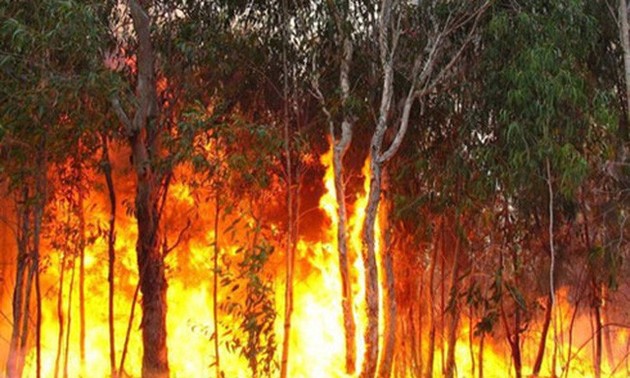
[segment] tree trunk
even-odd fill
[[[218,264],[220,248],[219,247],[219,228],[220,206],[220,197],[218,187],[215,192],[215,208],[214,231],[214,240],[213,271],[213,308],[214,342],[215,364],[215,374],[217,378],[221,377],[220,353],[219,351],[220,335],[219,331],[218,308],[218,290],[219,282],[218,278],[219,274],[219,268]]]
[[[434,305],[435,299],[434,290],[435,272],[437,264],[438,250],[438,246],[440,243],[440,237],[437,236],[433,246],[433,254],[430,262],[428,291],[429,299],[428,308],[429,306],[429,343],[427,351],[427,362],[426,364],[427,368],[425,378],[433,378],[433,370],[435,351],[435,334],[436,330]],[[439,232],[434,235],[440,235]]]
[[[613,343],[611,333],[611,327],[607,327],[603,329],[603,335],[606,354],[608,365],[611,369],[616,366]],[[607,297],[607,289],[605,285],[602,285],[602,303],[601,310],[602,320],[602,324],[607,324],[609,319],[610,311],[610,306],[606,305],[609,303],[606,299]]]
[[[446,362],[445,377],[452,378],[455,372],[455,350],[457,339],[457,331],[460,315],[459,308],[457,303],[459,295],[459,282],[458,277],[460,253],[460,245],[459,236],[456,236],[454,263],[453,264],[450,287],[450,297],[449,302],[453,304],[451,315],[451,322],[448,331],[448,353]]]
[[[286,271],[285,284],[285,302],[284,325],[280,375],[281,378],[286,378],[288,374],[288,365],[291,335],[291,320],[293,309],[294,294],[293,293],[293,282],[295,259],[294,237],[295,233],[294,229],[295,223],[292,164],[291,153],[291,140],[289,106],[289,73],[286,49],[289,42],[289,24],[287,12],[287,0],[282,0],[283,36],[282,53],[283,75],[283,120],[286,185],[287,192],[286,201],[288,218],[287,221],[287,226],[285,264]]]
[[[362,252],[365,268],[365,299],[367,315],[367,323],[364,336],[365,344],[365,355],[361,375],[362,378],[369,378],[374,377],[378,361],[379,349],[379,280],[376,256],[376,250],[375,229],[377,214],[381,193],[381,166],[377,161],[380,152],[373,145],[371,150],[370,161],[371,174],[370,181],[370,186],[366,208],[366,214],[363,229]]]
[[[620,38],[623,53],[624,69],[624,76],[626,95],[626,112],[625,116],[627,122],[630,117],[630,38],[628,20],[628,14],[626,0],[619,0],[618,14]],[[621,142],[628,136],[624,135]]]
[[[385,277],[385,286],[383,292],[383,304],[385,313],[384,322],[384,327],[383,331],[385,340],[379,368],[379,372],[378,376],[381,378],[389,378],[391,375],[394,353],[394,349],[396,337],[396,304],[395,295],[393,263],[391,247],[387,241],[382,263]]]
[[[479,355],[478,359],[479,371],[479,378],[483,378],[484,376],[484,369],[483,365],[484,355],[484,346],[485,334],[486,333],[482,332],[480,337],[479,348]]]
[[[540,373],[544,356],[547,337],[552,317],[551,294],[547,301],[547,305],[545,309],[545,312],[539,345],[537,353],[532,372],[532,377],[537,377]]]
[[[422,308],[419,304],[423,299],[423,293],[425,285],[424,280],[424,272],[421,273],[418,294],[419,300],[417,306],[418,310],[417,329],[413,334],[416,341],[413,346],[416,346],[412,352],[413,353],[412,358],[415,364],[415,369],[412,371],[414,376],[418,377],[422,377],[422,373],[424,365],[423,350],[424,314],[423,316]],[[411,315],[411,325],[415,324],[415,316]]]
[[[124,376],[124,368],[128,347],[130,336],[134,318],[135,310],[138,299],[140,288],[140,284],[139,281],[134,291],[134,295],[132,301],[129,318],[122,350],[121,355],[121,359],[117,374],[117,378],[120,378]]]
[[[352,139],[353,125],[350,112],[346,109],[350,94],[350,66],[352,59],[354,47],[351,38],[345,31],[340,19],[337,19],[337,27],[342,36],[342,56],[340,68],[340,82],[342,97],[342,106],[344,110],[344,116],[341,127],[341,138],[336,138],[334,127],[331,122],[329,131],[333,142],[333,163],[335,194],[337,202],[337,215],[338,219],[337,232],[339,265],[342,288],[342,307],[345,335],[346,359],[346,372],[350,374],[355,372],[356,350],[356,326],[353,311],[353,298],[348,251],[347,222],[347,214],[345,198],[345,177],[343,167],[343,159],[348,149]]]
[[[522,378],[522,361],[520,337],[521,322],[520,319],[520,310],[517,308],[515,311],[514,324],[515,322],[515,330],[513,335],[513,339],[510,341],[510,345],[514,364],[515,378]]]
[[[63,292],[66,261],[67,259],[67,252],[65,249],[62,253],[62,259],[60,263],[60,267],[59,288],[57,299],[57,315],[59,327],[57,345],[57,352],[55,361],[54,372],[54,377],[57,378],[59,373],[59,368],[61,360],[64,335],[63,299]]]
[[[109,227],[107,235],[108,255],[108,321],[109,341],[110,373],[112,378],[117,377],[116,368],[115,335],[115,309],[114,305],[115,283],[115,242],[116,210],[117,203],[115,189],[111,169],[111,165],[108,148],[108,142],[106,134],[101,134],[102,146],[102,158],[101,165],[106,181],[110,206],[110,210]],[[81,314],[81,329],[84,330],[84,300],[83,296],[84,280],[84,254],[82,251],[80,265],[80,292]],[[81,345],[84,345],[84,336],[81,336],[82,341]]]
[[[595,278],[593,278],[593,306],[592,304],[593,315],[595,322],[595,344],[593,364],[595,378],[601,378],[602,347],[603,343],[602,339],[602,329],[603,327],[601,313],[601,300],[599,284],[597,283]]]
[[[35,341],[36,355],[36,377],[41,378],[41,336],[42,314],[42,303],[40,273],[40,246],[42,225],[47,194],[47,167],[46,144],[46,138],[45,133],[40,143],[40,147],[38,153],[38,161],[35,182],[37,197],[35,203],[33,237],[33,251],[32,249],[33,262],[31,269],[35,279],[36,303],[36,337]],[[28,317],[26,317],[25,326],[28,324]],[[24,345],[26,348],[26,341]]]
[[[161,181],[161,175],[153,169],[160,152],[158,109],[154,70],[155,59],[150,34],[150,18],[137,0],[130,0],[130,10],[134,28],[138,39],[136,96],[138,103],[132,124],[127,118],[126,123],[136,176],[135,214],[137,219],[138,237],[136,248],[140,287],[142,294],[142,336],[144,352],[142,366],[142,377],[147,378],[169,377],[169,371],[166,338],[166,320],[167,306],[166,297],[167,285],[163,259],[159,245],[159,211],[158,206]]]
[[[139,182],[136,198],[136,206],[138,225],[137,259],[140,275],[140,288],[142,292],[142,335],[144,350],[142,372],[143,377],[148,378],[168,377],[169,373],[166,339],[166,291],[167,287],[163,261],[158,244],[158,237],[157,210],[154,197],[155,191],[151,184],[143,180]]]
[[[17,261],[15,285],[13,293],[13,325],[9,351],[7,362],[7,377],[12,378],[17,377],[21,377],[23,369],[25,351],[21,346],[22,328],[27,318],[28,303],[25,299],[25,294],[27,282],[27,273],[29,265],[29,255],[28,250],[30,234],[31,208],[29,190],[28,186],[24,185],[21,196],[17,201],[18,217],[17,244]]]
[[[69,377],[69,365],[70,339],[72,323],[72,299],[74,288],[75,275],[76,255],[73,255],[72,259],[71,274],[68,293],[69,292],[67,307],[67,323],[65,339],[65,350],[64,361],[63,365],[64,377]],[[79,210],[81,213],[82,209]]]

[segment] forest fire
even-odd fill
[[[86,318],[84,363],[81,364],[77,256],[70,252],[52,248],[47,260],[42,319],[42,377],[69,376],[109,377],[109,358],[106,352],[109,348],[108,319],[106,306],[108,293],[103,284],[107,276],[104,251],[106,247],[104,238],[97,236],[85,251],[85,302]],[[295,296],[289,377],[350,377],[344,371],[344,329],[340,303],[341,293],[335,236],[336,208],[332,169],[332,151],[321,156],[321,164],[327,169],[323,179],[325,190],[318,205],[328,220],[323,224],[325,239],[315,242],[302,239],[297,243],[297,266],[294,285]],[[173,377],[213,376],[215,363],[212,286],[210,257],[214,234],[207,232],[199,237],[194,236],[167,257],[169,283],[168,296],[168,351]],[[124,376],[140,376],[142,348],[139,332],[141,307],[131,310],[137,283],[134,255],[136,237],[133,225],[126,225],[125,216],[120,216],[116,244],[117,258],[115,296],[115,331],[117,362],[125,349]],[[559,290],[552,334],[547,338],[546,349],[557,361],[555,366],[547,364],[542,371],[555,370],[561,377],[591,377],[593,368],[589,354],[593,347],[592,326],[584,314],[577,314],[570,304],[567,289]],[[470,318],[459,328],[455,356],[459,376],[504,377],[512,371],[510,352],[505,343],[487,335],[482,346],[478,335],[470,335],[478,319]],[[358,330],[364,330],[366,322],[363,298],[363,264],[359,254],[361,240],[360,235],[369,180],[369,165],[363,167],[364,187],[354,204],[349,223],[355,322]],[[223,308],[219,325],[221,368],[226,377],[248,377],[251,373],[247,361],[228,340],[230,334],[239,332],[238,320]],[[601,366],[607,376],[624,376],[625,370],[620,367],[627,358],[627,331],[612,333],[614,347]],[[283,298],[278,289],[284,285],[283,265],[277,260],[272,260],[265,276],[274,282],[276,310],[283,307]],[[522,357],[528,367],[535,357],[539,321],[535,320],[523,341]],[[108,215],[100,197],[95,195],[87,199],[91,210],[90,219],[96,224],[107,222]],[[193,205],[191,189],[181,183],[173,186],[174,208]],[[237,303],[245,300],[233,281],[219,288],[218,300],[223,302]],[[436,344],[436,356],[433,376],[442,376],[444,359],[448,346],[445,340]],[[226,262],[239,256],[238,246],[225,243],[221,249],[221,258]],[[24,377],[35,376],[35,349],[31,348],[26,358]],[[357,372],[365,349],[361,332],[356,332]],[[282,318],[277,317],[273,326],[275,335],[282,336]],[[210,203],[208,207],[201,214],[215,214]],[[198,219],[202,224],[212,224],[214,219]],[[401,340],[410,337],[398,330],[397,337]],[[170,220],[184,226],[184,218]],[[416,376],[411,370],[401,376]],[[56,211],[70,211],[61,206]],[[227,233],[220,239],[229,240]]]
[[[109,376],[109,342],[107,308],[106,272],[105,238],[97,238],[85,251],[86,295],[85,371],[81,368],[79,345],[80,346],[77,265],[76,256],[61,250],[53,251],[47,258],[46,276],[54,280],[45,282],[42,322],[42,375],[46,377],[61,376]],[[320,207],[328,217],[324,233],[327,239],[317,242],[299,240],[295,286],[295,305],[291,345],[292,355],[289,373],[291,377],[345,377],[343,370],[343,323],[341,318],[339,270],[335,252],[336,246],[334,234],[336,207],[332,181],[331,152],[322,156],[322,164],[327,167],[325,181],[326,192],[320,200]],[[193,237],[185,244],[189,250],[172,252],[166,259],[169,273],[168,304],[168,335],[169,359],[174,376],[212,376],[214,370],[212,281],[207,278],[211,275],[210,250],[215,235],[209,232],[199,238]],[[135,228],[121,215],[116,240],[117,258],[115,300],[116,316],[115,321],[117,353],[120,357],[129,326],[131,328],[123,371],[130,376],[140,376],[142,348],[139,332],[141,308],[136,305],[132,323],[129,316],[137,285],[135,262]],[[350,219],[349,225],[353,254],[353,273],[356,322],[361,330],[365,323],[362,282],[362,262],[358,255],[365,195],[362,194],[354,206],[358,211]],[[223,343],[220,348],[223,374],[233,377],[249,377],[247,361]],[[86,200],[92,210],[89,218],[96,224],[105,224],[109,216],[102,198],[96,195]],[[283,308],[281,288],[284,284],[284,266],[268,266],[276,291],[276,309]],[[174,208],[193,205],[189,188],[177,183],[172,190]],[[231,323],[230,314],[221,314],[219,335],[228,335],[239,325]],[[35,376],[35,351],[32,347],[26,359],[24,377]],[[245,301],[243,297],[230,299],[230,295],[239,295],[231,286],[219,288],[219,300]],[[227,259],[237,256],[237,246],[225,245],[220,254]],[[282,336],[282,319],[277,317],[274,327],[277,336]],[[357,333],[357,356],[363,355],[362,336]],[[198,219],[202,224],[212,224],[214,219]],[[215,214],[214,209],[204,209],[203,214]],[[362,362],[357,359],[357,370]],[[63,290],[59,298],[59,287]]]
[[[544,0],[328,1],[323,2],[179,0],[0,0],[0,373],[1,378],[107,377],[114,378],[242,377],[315,378],[519,378],[630,377],[630,118],[630,26],[627,1]]]

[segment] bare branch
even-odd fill
[[[164,246],[163,259],[183,241],[183,236],[188,229],[190,229],[192,223],[189,217],[185,226],[185,227],[181,229],[177,238],[175,242],[169,247],[167,246],[167,242],[165,237],[164,244]]]
[[[433,81],[424,88],[421,93],[418,93],[419,98],[420,97],[429,92],[439,84],[441,80],[445,78],[447,73],[448,73],[459,59],[465,49],[473,38],[475,34],[478,24],[479,20],[484,12],[489,6],[492,0],[487,0],[475,13],[475,17],[471,28],[466,38],[455,55],[451,59],[438,74]]]
[[[121,105],[118,96],[113,96],[110,101],[117,116],[119,120],[123,125],[128,135],[132,135],[132,125],[131,121]]]
[[[424,62],[421,72],[418,72],[422,63],[422,56],[419,56],[415,59],[412,71],[412,82],[404,103],[403,112],[401,116],[398,130],[390,146],[382,155],[378,157],[378,162],[381,164],[392,158],[399,148],[408,128],[410,113],[413,104],[416,98],[420,98],[437,86],[459,59],[465,49],[474,36],[480,17],[488,7],[491,0],[487,0],[482,6],[473,13],[474,17],[474,22],[465,40],[456,53],[440,72],[436,76],[432,81],[429,81],[436,64],[440,46],[443,38],[454,30],[448,26],[451,21],[447,21],[444,28],[437,35],[432,43],[429,55]],[[464,18],[471,21],[472,16]],[[456,24],[463,26],[462,22]]]
[[[325,99],[321,91],[319,84],[319,79],[318,74],[314,74],[312,78],[311,83],[312,90],[311,92],[318,101],[322,110],[326,117],[329,127],[329,131],[331,138],[335,139],[334,132],[334,121],[331,113],[327,106],[326,107]],[[314,67],[313,72],[316,72]],[[315,65],[314,61],[312,65]]]

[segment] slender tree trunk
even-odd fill
[[[83,203],[84,199],[84,195],[81,189],[79,189],[79,220],[80,244],[78,254],[79,252],[79,337],[80,359],[80,369],[82,374],[86,374],[86,320],[85,297],[85,221]],[[111,225],[111,218],[110,220],[110,227]]]
[[[445,341],[446,307],[446,241],[445,226],[443,222],[441,229],[442,237],[441,235],[440,262],[440,318],[439,322],[440,328],[440,362],[442,370],[442,374],[445,375],[446,371],[445,354],[444,339]]]
[[[377,161],[379,155],[378,150],[372,147],[370,159],[371,174],[370,181],[370,189],[368,195],[368,201],[366,207],[366,214],[363,229],[362,252],[365,268],[365,299],[367,314],[367,323],[364,336],[365,344],[365,356],[361,376],[363,378],[370,378],[375,376],[379,352],[379,339],[378,335],[379,327],[379,280],[376,256],[376,242],[375,229],[377,214],[381,193],[381,166]]]
[[[469,307],[468,330],[469,338],[468,336],[469,350],[471,362],[470,376],[473,377],[476,375],[476,361],[474,348],[474,344],[475,332],[473,332],[474,326],[475,328],[474,321],[476,315],[472,303]],[[472,271],[471,275],[475,273]]]
[[[21,369],[24,367],[24,358],[28,348],[31,313],[32,292],[35,279],[35,261],[32,251],[29,255],[33,256],[33,261],[29,266],[26,283],[24,305],[25,305],[23,314],[24,318],[22,324],[22,328],[20,336],[20,345],[19,347],[22,354]],[[22,374],[22,370],[20,370],[19,378]]]
[[[427,369],[426,371],[425,378],[433,378],[434,365],[435,355],[435,342],[436,334],[435,317],[431,315],[431,322],[429,332],[428,349],[428,353],[426,365]]]
[[[64,250],[62,253],[62,259],[60,263],[59,291],[57,298],[57,315],[59,327],[58,337],[57,344],[57,352],[55,362],[54,373],[54,377],[57,378],[59,373],[59,367],[60,365],[62,352],[64,335],[65,335],[64,330],[63,303],[63,292],[65,271],[67,256],[67,251]]]
[[[544,357],[547,337],[551,322],[552,316],[551,296],[549,296],[547,302],[541,333],[541,336],[537,353],[532,372],[532,377],[537,377],[540,373]]]
[[[433,378],[433,372],[435,352],[435,336],[436,330],[434,306],[435,302],[434,287],[435,275],[436,265],[437,267],[438,250],[440,242],[440,237],[441,233],[435,233],[436,237],[433,249],[433,253],[430,264],[429,283],[428,288],[429,302],[428,306],[429,310],[429,336],[427,354],[428,352],[426,365],[427,367],[425,378]]]
[[[480,337],[479,348],[478,360],[479,372],[479,378],[483,378],[484,376],[484,367],[483,363],[484,359],[484,350],[485,332],[482,332]]]
[[[521,325],[520,316],[521,318],[520,311],[518,308],[515,310],[514,325],[515,327],[514,332],[511,336],[509,342],[512,358],[514,365],[515,378],[522,378],[522,363],[520,339],[520,329]]]
[[[351,373],[355,372],[356,349],[355,345],[356,333],[356,325],[353,312],[353,298],[348,250],[347,219],[345,196],[345,187],[342,162],[345,152],[341,152],[337,143],[333,150],[333,166],[336,198],[337,200],[337,216],[338,220],[337,229],[338,253],[340,273],[342,288],[342,307],[345,336],[346,358],[346,372]]]
[[[40,273],[40,245],[42,225],[47,193],[47,174],[46,137],[44,133],[38,153],[38,165],[36,181],[36,186],[37,198],[35,204],[33,238],[33,261],[32,270],[34,274],[36,297],[36,338],[35,342],[36,354],[36,377],[41,378],[41,337],[42,315],[42,303]],[[24,323],[27,325],[28,321]]]
[[[67,307],[67,324],[66,331],[64,363],[63,364],[64,377],[69,377],[69,367],[68,360],[69,362],[70,344],[70,339],[72,323],[72,298],[74,290],[75,274],[76,258],[75,254],[72,259],[71,274],[69,286],[69,293]]]
[[[110,208],[109,227],[107,235],[108,257],[108,320],[109,342],[110,372],[112,378],[117,377],[116,366],[115,331],[115,308],[114,304],[115,286],[115,258],[116,260],[115,248],[116,205],[117,206],[115,189],[113,181],[111,165],[109,154],[107,135],[101,134],[102,146],[102,160],[101,165],[106,181]],[[84,329],[85,325],[84,318],[84,300],[83,296],[84,282],[84,254],[82,251],[80,265],[80,290],[81,316],[82,342],[81,344],[84,348]]]
[[[626,0],[619,0],[618,14],[620,38],[623,53],[624,69],[624,77],[626,94],[625,99],[626,112],[625,116],[627,121],[629,121],[630,115],[630,37],[628,19],[628,13]],[[628,136],[624,135],[621,142]]]
[[[350,67],[352,60],[354,47],[351,38],[347,33],[339,15],[335,12],[338,31],[342,36],[342,57],[340,67],[340,84],[342,96],[342,105],[344,109],[344,116],[341,127],[341,138],[336,138],[334,124],[330,121],[330,133],[333,144],[333,165],[335,192],[337,203],[337,215],[338,219],[337,232],[339,265],[342,288],[342,307],[345,336],[346,360],[346,372],[350,374],[355,371],[356,351],[356,325],[353,312],[353,298],[348,250],[347,219],[345,181],[343,165],[343,159],[348,149],[352,139],[353,125],[350,112],[346,109],[350,94]]]
[[[601,304],[600,291],[599,284],[597,283],[595,278],[593,278],[593,291],[594,303],[592,307],[593,312],[592,312],[595,323],[595,345],[593,365],[595,378],[601,378],[602,347],[603,343],[602,332],[603,327],[601,313]]]
[[[218,264],[220,248],[219,245],[219,228],[220,206],[220,196],[218,188],[215,192],[215,203],[214,236],[213,274],[213,312],[214,334],[215,371],[216,378],[221,378],[221,371],[219,347],[220,339],[218,312],[218,290],[219,282],[218,278],[219,274],[219,268]]]
[[[611,334],[612,333],[610,327],[603,328],[603,333],[606,355],[609,367],[612,368],[616,366],[614,352],[613,344]],[[607,305],[608,301],[606,300],[607,296],[607,291],[606,286],[602,285],[602,295],[601,293],[603,299],[601,308],[602,312],[602,323],[607,325],[610,306]]]
[[[563,369],[566,373],[567,377],[570,370],[570,364],[573,358],[573,335],[577,318],[579,307],[579,301],[574,307],[572,316],[569,325],[568,332],[567,355],[566,359],[566,363]],[[556,349],[554,342],[554,350]]]
[[[28,249],[30,234],[30,217],[31,210],[29,190],[28,186],[24,185],[21,196],[17,201],[18,217],[17,246],[17,261],[15,285],[13,293],[13,325],[9,351],[7,362],[7,377],[12,378],[17,377],[21,377],[23,368],[25,350],[21,349],[22,325],[27,320],[26,315],[28,304],[25,300],[25,291],[29,259]]]
[[[117,378],[123,377],[125,363],[131,331],[133,323],[136,305],[137,303],[140,290],[140,283],[138,283],[135,289],[134,294],[132,301],[128,323],[122,350],[121,355],[121,359],[119,367],[117,374]]]
[[[452,378],[455,372],[455,349],[457,341],[457,331],[459,322],[460,314],[458,303],[457,303],[459,295],[459,285],[458,274],[460,262],[459,263],[460,255],[460,245],[459,236],[456,236],[457,238],[455,245],[455,253],[450,286],[451,297],[448,302],[453,303],[451,315],[451,322],[448,331],[448,353],[446,363],[445,377]]]
[[[381,378],[389,378],[391,374],[394,354],[394,349],[396,338],[396,306],[394,280],[394,272],[392,251],[389,241],[387,241],[384,250],[385,251],[382,262],[385,279],[385,286],[383,292],[383,298],[385,315],[383,332],[384,334],[384,345],[379,366],[379,372],[378,376]],[[388,234],[387,239],[390,239]]]
[[[521,342],[520,338],[522,326],[521,325],[521,311],[517,303],[515,310],[514,317],[514,331],[510,338],[509,342],[511,350],[512,357],[514,365],[515,377],[520,378],[522,377],[522,363]]]
[[[375,245],[375,227],[378,209],[381,197],[382,183],[382,165],[392,156],[394,151],[385,151],[390,156],[384,157],[382,151],[383,140],[387,129],[387,120],[393,95],[393,82],[394,78],[393,57],[388,44],[388,31],[392,8],[391,0],[384,0],[381,6],[378,29],[381,63],[384,74],[381,99],[376,128],[370,143],[370,184],[363,228],[362,253],[365,269],[365,300],[367,312],[367,324],[364,336],[365,344],[365,354],[360,378],[370,378],[374,376],[378,360],[379,348],[378,330],[379,326],[379,281]]]
[[[288,364],[290,352],[291,328],[291,320],[293,309],[293,283],[295,254],[294,241],[294,228],[295,222],[293,190],[293,178],[291,152],[290,115],[289,114],[289,73],[287,57],[287,45],[289,42],[289,24],[287,10],[287,0],[282,0],[283,36],[282,53],[283,73],[283,94],[284,98],[283,107],[283,121],[286,180],[287,195],[286,199],[287,203],[287,229],[286,242],[285,265],[286,272],[285,281],[285,299],[284,328],[281,362],[280,377],[286,378],[288,374]]]
[[[554,309],[556,300],[555,295],[555,268],[556,262],[554,238],[554,233],[553,229],[554,225],[554,193],[552,180],[550,159],[547,156],[546,161],[546,169],[548,192],[549,199],[548,200],[548,212],[549,220],[548,233],[550,258],[549,279],[550,298],[549,303],[549,315],[552,320],[554,317]],[[554,354],[552,364],[552,374],[555,375],[556,367],[556,356],[557,350],[554,342]],[[553,333],[554,339],[556,339],[558,330],[557,328],[557,324],[554,320],[553,329]]]
[[[41,336],[42,320],[42,306],[41,283],[39,264],[40,258],[39,251],[35,257],[35,280],[36,302],[36,338],[35,342],[36,354],[36,377],[41,378],[41,374],[42,360],[41,356],[42,350]]]
[[[422,377],[422,373],[424,366],[423,347],[424,317],[422,309],[423,306],[418,305],[423,302],[423,298],[425,285],[424,281],[425,277],[423,271],[421,275],[419,286],[418,301],[417,309],[418,315],[417,332],[414,332],[415,337],[416,341],[415,345],[417,346],[413,352],[413,360],[415,361],[415,365],[414,376],[418,377]],[[411,323],[415,325],[416,317],[412,315]],[[430,302],[428,306],[431,306]]]

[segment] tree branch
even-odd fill
[[[123,125],[129,137],[132,133],[133,128],[131,121],[121,105],[118,97],[115,96],[110,99],[113,108],[119,120]]]

